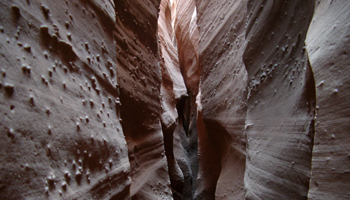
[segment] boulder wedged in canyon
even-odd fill
[[[131,178],[130,195],[132,199],[153,199],[172,198],[167,160],[165,153],[161,119],[162,110],[161,103],[161,80],[160,51],[158,41],[157,23],[160,0],[144,1],[131,1],[115,0],[116,22],[116,27],[115,36],[117,52],[117,73],[120,90],[121,114],[123,131],[128,145],[129,156],[131,171]]]
[[[312,68],[314,72],[316,85],[317,103],[317,110],[315,132],[315,137],[313,151],[311,177],[310,184],[309,199],[350,199],[350,173],[349,169],[350,163],[350,155],[349,151],[350,139],[348,133],[350,129],[349,118],[349,96],[348,92],[350,88],[349,76],[350,72],[349,66],[350,62],[349,56],[350,22],[349,24],[350,12],[350,1],[330,1],[317,1],[315,13],[307,35],[306,42]]]
[[[198,99],[200,105],[198,121],[199,149],[200,158],[199,163],[200,169],[198,177],[198,184],[195,199],[244,199],[244,184],[243,180],[245,168],[245,141],[244,128],[246,112],[246,97],[247,73],[242,60],[244,49],[247,2],[246,0],[234,1],[220,1],[214,3],[210,1],[196,0],[198,16],[198,25],[200,33],[199,52],[200,80],[200,95]]]
[[[115,18],[114,4],[109,1],[80,1],[76,0],[70,1],[29,0],[25,1],[10,0],[0,2],[1,16],[0,24],[1,80],[0,111],[1,109],[0,128],[1,147],[0,152],[0,199],[122,199],[128,196],[130,183],[129,176],[130,168],[126,144],[118,117],[118,108],[115,102],[118,96],[116,69],[116,53],[113,36]]]
[[[246,36],[246,47],[243,58],[248,74],[248,97],[246,126],[247,153],[246,168],[244,180],[245,184],[245,199],[307,199],[309,183],[314,132],[315,92],[315,85],[312,71],[310,67],[305,45],[305,38],[314,10],[314,1],[299,0],[295,1],[262,1],[248,1],[248,20]]]

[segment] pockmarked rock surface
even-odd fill
[[[317,100],[317,111],[315,131],[315,138],[313,150],[311,178],[308,199],[350,199],[350,173],[349,169],[350,163],[349,154],[350,156],[349,147],[350,142],[349,133],[349,115],[350,111],[349,102],[349,90],[350,84],[349,76],[350,72],[349,66],[350,62],[349,53],[350,26],[349,19],[350,1],[317,1],[314,15],[307,35],[306,42],[312,68],[315,76]]]
[[[199,130],[199,155],[200,153],[198,183],[195,199],[244,199],[244,185],[243,181],[245,168],[245,141],[244,128],[246,112],[246,98],[247,72],[243,63],[242,57],[244,50],[247,4],[246,0],[238,1],[222,1],[217,2],[196,0],[198,16],[198,25],[200,34],[199,41],[200,94],[197,98],[200,105],[199,114],[197,125]]]
[[[29,0],[25,1],[10,0],[0,2],[0,51],[1,55],[0,106],[0,160],[0,199],[122,199],[128,197],[130,181],[130,168],[127,148],[118,116],[119,108],[116,102],[118,95],[116,72],[116,50],[113,40],[113,33],[115,20],[114,3],[110,1],[80,1],[76,0],[68,1]]]
[[[314,1],[248,1],[248,22],[245,42],[246,46],[243,58],[248,74],[248,98],[246,124],[245,123],[247,145],[246,168],[244,180],[245,188],[245,198],[250,199],[306,199],[308,193],[311,168],[311,161],[314,133],[314,119],[316,98],[315,93],[315,85],[305,46],[305,37],[314,11]]]
[[[161,82],[162,78],[160,62],[161,49],[159,48],[157,27],[158,11],[160,4],[160,0],[144,1],[131,1],[115,0],[116,22],[116,28],[115,35],[117,54],[117,72],[120,96],[122,125],[128,148],[132,182],[130,188],[130,195],[132,199],[172,199],[167,160],[165,152],[161,120],[162,109],[161,104]]]

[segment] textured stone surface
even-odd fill
[[[160,117],[162,112],[161,103],[161,69],[159,61],[160,57],[160,50],[158,44],[157,22],[158,16],[158,9],[160,5],[160,0],[146,1],[129,1],[115,0],[116,16],[116,29],[115,36],[117,48],[117,62],[118,66],[117,73],[120,85],[120,92],[122,127],[128,144],[129,156],[131,168],[131,176],[132,180],[130,188],[130,196],[134,199],[161,199],[163,198],[172,199],[172,195],[170,187],[170,180],[168,174],[168,167],[164,148],[164,144],[162,128]]]
[[[199,84],[199,80],[200,76],[198,66],[198,44],[199,34],[197,26],[197,15],[195,1],[179,0],[173,0],[176,5],[176,9],[174,26],[177,43],[178,54],[180,67],[182,74],[183,78],[190,93],[193,93],[195,96],[198,92]]]
[[[312,167],[309,196],[310,199],[350,199],[350,172],[349,145],[350,141],[349,134],[349,103],[347,99],[349,98],[349,67],[350,61],[349,57],[350,31],[349,14],[350,5],[350,1],[317,1],[315,13],[307,35],[306,42],[312,68],[315,74],[317,101],[317,114],[315,130],[315,138],[313,150]]]
[[[243,181],[245,166],[245,136],[243,131],[245,122],[246,108],[246,97],[247,73],[242,60],[242,55],[244,51],[244,46],[246,18],[246,0],[242,1],[222,1],[214,3],[210,1],[196,1],[198,13],[198,24],[200,32],[199,55],[199,64],[201,72],[200,85],[201,97],[197,97],[201,104],[200,115],[198,125],[199,133],[200,168],[196,198],[199,199],[240,199],[244,198],[244,189]]]
[[[350,3],[345,0],[299,0],[276,1],[254,0],[113,0],[25,0],[0,1],[0,147],[0,199],[234,199],[349,199],[349,174],[348,103],[349,27]]]
[[[248,108],[246,122],[247,153],[246,168],[244,180],[246,189],[245,198],[250,199],[306,199],[308,193],[314,132],[315,90],[315,85],[312,71],[310,67],[304,41],[314,11],[314,1],[301,1],[248,1],[248,8],[249,16],[246,37],[246,47],[243,58],[248,74]]]
[[[118,109],[115,101],[118,96],[116,85],[116,50],[113,42],[114,6],[110,1],[50,1],[42,0],[18,1],[0,1],[1,17],[0,49],[1,55],[1,63],[0,132],[1,142],[0,157],[1,161],[0,170],[0,199],[108,199],[112,198],[121,199],[127,197],[130,183],[129,176],[130,167],[125,140],[117,115]]]

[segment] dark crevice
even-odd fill
[[[195,102],[195,97],[189,92],[187,96],[182,96],[176,105],[176,108],[178,113],[178,117],[176,133],[175,132],[172,134],[178,134],[184,151],[185,158],[175,158],[181,170],[184,177],[183,184],[181,192],[182,198],[180,199],[193,199],[196,189],[196,185],[198,170],[198,145],[197,122],[197,108]],[[171,171],[168,173],[172,173]]]
[[[189,96],[182,96],[178,103],[177,102],[176,107],[178,114],[178,121],[180,122],[177,122],[183,126],[187,136],[188,136],[188,125],[186,125],[186,123],[188,124],[185,119],[186,119],[185,108],[188,97]]]
[[[171,124],[171,126],[167,127],[162,122],[162,129],[164,140],[164,144],[165,150],[168,166],[168,171],[171,185],[171,189],[173,194],[173,198],[176,200],[179,199],[183,199],[182,195],[182,191],[184,186],[183,180],[181,177],[177,176],[176,172],[178,167],[175,158],[173,148],[173,134],[176,127],[175,123]]]

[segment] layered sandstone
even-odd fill
[[[174,154],[184,177],[183,189],[181,193],[183,199],[192,199],[196,190],[196,185],[198,170],[198,138],[196,122],[197,122],[197,114],[196,97],[199,87],[199,78],[200,76],[198,68],[198,41],[199,33],[197,27],[196,9],[194,1],[178,0],[173,0],[173,5],[172,14],[173,18],[174,34],[178,55],[180,72],[186,87],[186,95],[181,98],[176,105],[176,109],[178,113],[178,125],[175,130],[174,139]]]

